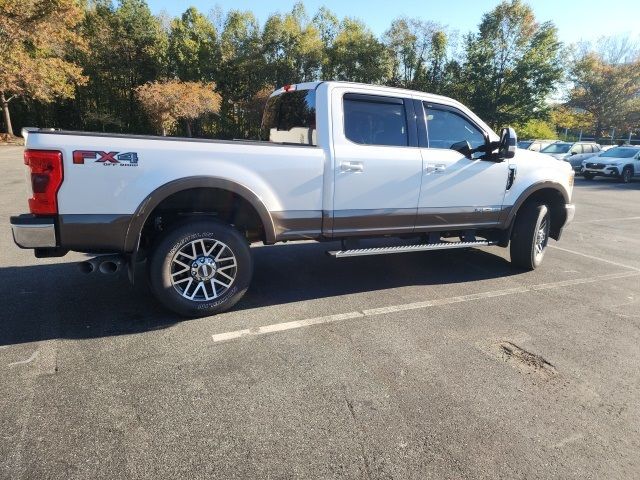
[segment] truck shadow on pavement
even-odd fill
[[[0,315],[0,346],[53,339],[85,339],[134,334],[169,327],[182,320],[164,309],[157,303],[146,285],[143,264],[137,271],[136,285],[131,286],[125,276],[111,276],[80,273],[76,263],[59,263],[55,264],[21,267],[0,268],[0,284],[5,292]],[[483,280],[522,273],[512,267],[508,261],[497,255],[505,250],[495,247],[496,254],[479,250],[461,250],[358,257],[337,260],[326,255],[325,250],[339,248],[337,243],[299,243],[286,245],[252,248],[255,269],[251,289],[233,310],[244,310],[371,291],[377,291],[415,285],[450,284]]]

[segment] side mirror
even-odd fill
[[[465,140],[454,143],[454,144],[451,145],[450,149],[454,150],[464,155],[465,157],[470,158],[473,152],[471,146],[469,142]]]
[[[517,146],[517,136],[514,129],[510,127],[502,128],[500,141],[498,149],[498,158],[503,159],[509,159],[514,157],[516,152]]]
[[[573,155],[572,156],[577,154],[577,152],[573,151],[569,153],[571,154],[569,155]]]

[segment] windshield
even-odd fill
[[[608,150],[600,155],[600,157],[606,157],[627,158],[631,158],[640,151],[640,149],[620,147],[616,147]]]
[[[529,148],[529,146],[534,142],[528,141],[522,141],[518,142],[518,148],[525,149]]]
[[[548,146],[541,150],[541,153],[549,153],[553,154],[558,153],[567,153],[571,147],[573,145],[569,143],[555,143]]]
[[[316,132],[316,117],[315,90],[298,90],[283,93],[269,98],[263,116],[261,137],[275,143],[289,143],[311,145],[317,145]]]

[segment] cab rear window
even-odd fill
[[[315,90],[297,90],[280,94],[269,99],[265,108],[262,124],[262,138],[271,142],[278,143],[317,145],[316,122],[316,99]]]

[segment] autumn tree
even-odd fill
[[[574,107],[581,108],[592,115],[596,140],[601,137],[605,129],[613,128],[630,129],[638,125],[638,119],[640,115],[640,106],[637,95],[640,90],[640,58],[623,63],[609,63],[602,56],[595,52],[589,52],[575,63],[569,75],[574,85],[569,94],[568,105]]]
[[[538,23],[530,6],[519,0],[505,0],[482,18],[478,33],[468,35],[465,40],[465,57],[460,81],[464,88],[462,101],[495,128],[511,124],[525,124],[529,119],[545,117],[547,108],[546,99],[555,89],[563,74],[559,43],[555,26],[551,22]]]
[[[550,115],[551,122],[557,127],[562,129],[575,130],[589,129],[593,127],[594,123],[594,118],[592,114],[584,110],[569,107],[566,105],[558,105],[551,110]]]
[[[219,113],[221,96],[215,92],[215,85],[211,83],[193,82],[183,82],[176,80],[148,83],[136,88],[136,94],[150,120],[164,137],[175,127],[179,120],[185,120],[187,135],[191,137],[191,129],[190,122],[208,113]]]
[[[0,0],[0,100],[6,133],[12,136],[13,131],[9,107],[11,101],[19,97],[27,97],[45,103],[49,103],[61,98],[73,98],[75,93],[75,85],[82,84],[86,81],[79,66],[65,59],[65,53],[69,48],[82,46],[82,41],[74,31],[83,17],[83,10],[76,0]]]

